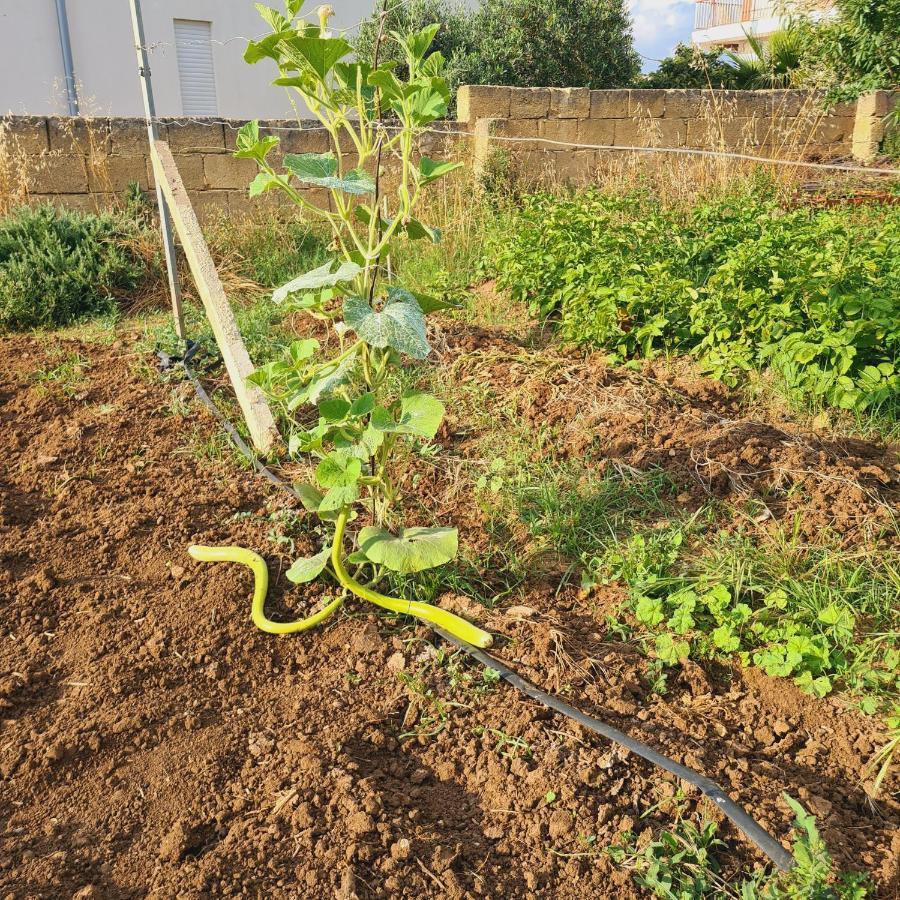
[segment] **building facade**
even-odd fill
[[[68,24],[68,39],[78,110],[81,115],[134,116],[143,112],[128,0],[0,0],[0,114],[64,115],[70,112],[66,80],[65,43],[59,10]],[[241,59],[248,39],[266,32],[251,0],[141,0],[157,114],[164,117],[209,115],[230,118],[286,118],[295,115],[285,92],[270,85],[277,72],[268,59],[250,67]],[[335,0],[336,17],[330,23],[335,30],[350,28],[372,13],[375,0]],[[316,0],[307,0],[303,12],[314,12]],[[269,0],[271,6],[281,7],[280,0]]]
[[[694,28],[692,34],[692,43],[703,50],[719,47],[743,53],[750,50],[746,33],[757,36],[764,44],[772,33],[784,27],[790,20],[791,16],[801,12],[817,16],[828,15],[832,8],[831,0],[814,0],[810,2],[799,2],[795,0],[696,0]]]

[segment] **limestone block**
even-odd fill
[[[185,186],[188,191],[203,190],[208,186],[205,175],[203,157],[195,154],[180,154],[173,157],[180,176]]]
[[[541,88],[517,88],[510,90],[510,118],[543,118],[549,114],[551,89]]]
[[[88,183],[90,192],[109,192],[120,193],[126,190],[131,183],[136,182],[143,191],[148,190],[150,182],[148,176],[147,158],[142,156],[109,156],[88,167]]]
[[[71,117],[50,117],[47,121],[50,151],[59,151],[66,154],[80,154],[84,155],[105,154],[109,152],[109,122],[107,118]]]
[[[209,153],[225,149],[224,127],[218,120],[198,121],[181,118],[165,120],[167,138],[173,153]]]
[[[583,143],[604,146],[610,146],[614,145],[615,138],[614,134],[616,119],[605,119],[591,118],[578,121],[577,139],[579,143]]]
[[[550,140],[575,144],[578,140],[578,127],[580,123],[578,119],[545,119],[541,120],[535,120],[538,126],[538,133],[540,137]],[[553,145],[547,144],[548,149],[552,149]]]
[[[47,122],[46,117],[28,116],[5,116],[0,119],[0,140],[9,142],[13,151],[30,155],[39,155],[49,150],[49,142]]]
[[[549,175],[558,182],[576,186],[583,186],[590,183],[594,180],[597,168],[597,151],[589,150],[582,150],[570,151],[566,150],[558,152],[552,154],[548,161]]]
[[[628,105],[629,117],[663,117],[665,110],[666,91],[657,89],[634,89],[629,92]]]
[[[202,159],[206,183],[211,191],[233,189],[246,189],[258,172],[258,166],[254,160],[246,159],[238,159],[225,153],[204,155]]]
[[[457,91],[457,121],[473,124],[478,118],[505,118],[510,116],[510,97],[512,89],[508,87],[490,86],[475,86],[463,85]]]
[[[550,116],[561,119],[581,119],[590,117],[591,100],[590,90],[586,88],[552,88],[550,102]]]
[[[28,198],[28,202],[32,204],[45,203],[51,203],[55,205],[82,212],[95,212],[102,208],[112,206],[116,196],[111,194],[65,193],[31,193]]]
[[[48,155],[40,167],[30,179],[31,191],[41,194],[71,194],[86,193],[88,189],[88,170],[86,158],[82,155],[57,153]]]
[[[694,119],[702,115],[705,108],[704,91],[697,89],[673,89],[665,91],[664,105],[666,118]]]
[[[591,90],[591,105],[590,116],[594,119],[623,119],[629,117],[629,91],[625,89],[616,89],[612,90]]]
[[[223,219],[229,214],[229,197],[234,192],[226,190],[206,190],[202,191],[190,192],[189,194],[194,210],[201,223],[208,223]]]
[[[114,118],[109,120],[110,134],[110,152],[115,155],[122,156],[145,157],[149,156],[149,142],[147,128],[143,120],[132,118]]]
[[[614,145],[624,147],[669,147],[678,148],[685,145],[687,134],[687,125],[684,120],[664,118],[666,119],[624,119],[615,121]]]

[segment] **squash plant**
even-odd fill
[[[488,647],[491,636],[435,607],[384,597],[348,574],[347,563],[367,572],[369,585],[379,582],[387,570],[408,575],[441,565],[457,555],[456,528],[396,527],[398,490],[391,480],[389,462],[399,441],[434,439],[444,415],[444,404],[429,394],[414,392],[392,397],[388,382],[405,357],[420,361],[430,353],[425,316],[443,306],[438,300],[415,293],[389,277],[384,263],[398,240],[439,241],[440,233],[414,217],[423,190],[461,165],[414,155],[418,135],[446,113],[450,95],[441,73],[444,61],[439,52],[428,53],[438,24],[409,35],[392,34],[405,58],[408,76],[398,79],[392,62],[374,66],[351,58],[352,45],[327,30],[331,7],[319,7],[319,25],[307,24],[300,16],[301,0],[286,0],[285,14],[259,4],[257,8],[272,32],[248,44],[245,61],[274,60],[280,73],[273,83],[296,93],[327,132],[333,149],[326,153],[285,153],[278,167],[272,160],[279,138],[263,134],[257,121],[243,126],[237,137],[235,156],[256,160],[260,171],[250,185],[251,198],[273,190],[286,194],[306,215],[327,225],[332,232],[334,257],[319,268],[300,275],[274,292],[273,301],[321,320],[335,330],[339,351],[325,358],[318,340],[294,341],[285,359],[263,366],[251,378],[281,405],[291,424],[288,453],[318,457],[314,483],[298,487],[305,508],[333,527],[332,543],[315,556],[296,560],[287,575],[295,584],[316,579],[329,565],[338,582],[352,593],[383,606],[441,623],[470,642]],[[346,526],[365,502],[374,522],[358,532],[356,549],[345,559]],[[329,206],[317,205],[303,189],[317,189],[330,199]],[[382,191],[386,161],[392,161],[393,191]]]

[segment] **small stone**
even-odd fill
[[[403,861],[409,858],[411,851],[411,845],[409,840],[405,838],[401,838],[390,846],[390,854],[392,858],[397,861]]]
[[[401,652],[395,652],[387,660],[386,666],[389,671],[396,672],[402,671],[406,665],[406,660],[404,654]]]
[[[173,579],[177,580],[182,578],[185,574],[186,570],[183,566],[179,565],[175,565],[170,568],[170,575]]]

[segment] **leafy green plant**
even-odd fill
[[[0,221],[0,328],[23,329],[64,325],[82,317],[112,313],[118,309],[117,299],[137,287],[149,274],[148,264],[133,247],[144,226],[134,217],[123,213],[82,213],[48,204],[22,208]]]
[[[542,316],[557,318],[564,339],[607,347],[619,358],[685,351],[696,357],[703,371],[734,385],[751,370],[769,368],[796,401],[856,410],[894,409],[900,394],[900,322],[895,309],[900,283],[900,209],[875,205],[867,209],[785,209],[769,196],[771,186],[764,185],[687,209],[665,208],[648,195],[611,196],[592,190],[566,198],[542,194],[526,198],[519,210],[509,215],[491,248],[499,283]]]
[[[753,33],[744,30],[745,38],[749,47],[749,52],[741,53],[732,50],[726,51],[726,56],[734,66],[734,86],[741,89],[765,89],[789,87],[795,79],[802,62],[805,40],[802,30],[791,24],[770,34],[765,43]]]
[[[859,697],[862,710],[875,713],[900,691],[897,675],[900,654],[890,636],[896,624],[892,598],[896,589],[889,566],[884,572],[829,556],[823,549],[791,555],[790,548],[756,548],[736,537],[707,540],[707,553],[688,561],[681,559],[685,535],[679,528],[636,535],[597,559],[595,578],[623,582],[629,587],[629,608],[651,642],[656,659],[668,667],[683,659],[735,654],[744,665],[755,665],[774,677],[790,677],[802,690],[821,697],[831,692],[839,680],[843,687]]]
[[[310,338],[293,342],[286,357],[263,366],[251,378],[279,403],[289,430],[288,449],[292,456],[318,459],[314,483],[298,486],[305,507],[334,531],[322,550],[313,556],[296,560],[287,578],[299,584],[319,577],[328,567],[345,590],[390,609],[415,612],[413,605],[381,596],[349,575],[346,564],[369,571],[369,583],[378,583],[386,572],[412,574],[443,565],[457,555],[457,530],[449,527],[402,527],[397,511],[398,490],[391,471],[392,453],[401,441],[432,441],[440,428],[445,406],[431,394],[399,389],[396,373],[405,357],[420,361],[430,353],[425,316],[443,305],[389,279],[385,260],[398,240],[439,241],[440,233],[413,216],[424,189],[458,167],[458,163],[414,157],[417,135],[446,113],[449,96],[441,52],[428,52],[439,26],[433,25],[408,35],[393,33],[392,38],[404,52],[406,78],[398,78],[390,61],[374,67],[365,61],[346,61],[353,48],[326,30],[330,7],[321,7],[318,27],[299,19],[301,0],[286,0],[286,15],[265,6],[257,7],[272,33],[248,45],[246,61],[274,60],[280,72],[274,83],[296,92],[320,122],[335,149],[327,153],[284,154],[279,167],[274,160],[279,138],[265,134],[255,121],[243,127],[237,137],[235,156],[256,160],[261,170],[250,186],[251,197],[273,190],[283,192],[308,216],[330,228],[335,255],[319,267],[292,279],[273,293],[273,302],[283,308],[305,312],[329,328],[338,348],[334,356],[324,356],[319,340]],[[355,551],[345,559],[346,527],[364,502],[373,521],[358,531]],[[398,169],[394,191],[384,191],[384,163],[389,157]],[[316,205],[307,192],[311,189],[328,192],[329,205]],[[466,638],[484,644],[490,637],[474,628]],[[382,112],[392,113],[389,127],[379,121]]]
[[[794,813],[792,848],[794,865],[789,872],[771,872],[757,868],[751,874],[726,877],[716,856],[727,849],[726,843],[718,837],[718,824],[706,821],[699,827],[686,820],[680,820],[673,829],[662,831],[659,836],[639,850],[630,834],[623,835],[624,839],[606,850],[613,860],[633,871],[636,882],[664,900],[697,900],[723,897],[738,900],[862,900],[871,894],[868,881],[862,874],[838,872],[818,831],[815,817],[807,813],[797,801],[785,794],[784,799]]]

